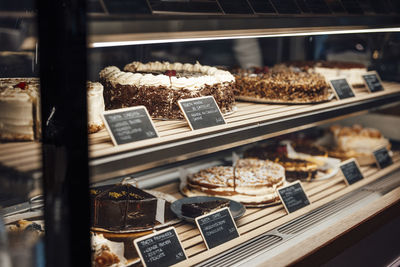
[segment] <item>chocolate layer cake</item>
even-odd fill
[[[323,76],[315,73],[310,73],[303,71],[294,71],[289,68],[273,68],[267,72],[265,71],[259,72],[251,70],[241,70],[235,73],[236,87],[234,92],[237,99],[248,100],[262,101],[278,103],[307,103],[320,102],[329,100],[329,86],[326,82]]]
[[[249,149],[244,152],[244,157],[253,157],[266,160],[270,160],[280,164],[284,167],[286,179],[289,181],[299,180],[297,179],[309,181],[315,178],[317,171],[318,167],[316,163],[306,160],[300,159],[292,159],[287,156],[286,147],[275,143],[270,144],[254,147]]]
[[[182,204],[181,208],[182,212],[182,215],[193,218],[202,215],[209,213],[215,210],[217,210],[225,207],[229,207],[229,201],[227,200],[214,200],[216,201],[211,201],[196,203]]]
[[[181,191],[188,196],[219,196],[246,204],[250,205],[257,204],[265,204],[275,202],[278,198],[275,190],[285,184],[285,172],[282,166],[274,162],[252,158],[245,158],[238,161],[235,167],[229,166],[218,166],[205,169],[198,172],[188,177],[186,186]]]
[[[125,66],[125,73],[115,66],[107,67],[100,72],[100,80],[104,87],[104,97],[107,110],[133,106],[144,105],[148,110],[151,116],[156,118],[177,119],[183,119],[184,117],[180,110],[177,101],[183,99],[206,96],[213,96],[222,112],[225,113],[233,111],[235,103],[233,92],[234,82],[234,77],[227,71],[221,70],[214,67],[204,66],[198,63],[194,64],[187,64],[163,62],[150,62],[146,64],[138,62],[133,62]]]
[[[93,226],[113,231],[126,230],[141,227],[153,226],[156,221],[157,198],[129,184],[120,184],[107,189],[95,196],[94,201],[94,211]]]

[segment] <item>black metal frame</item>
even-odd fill
[[[43,182],[45,198],[45,225],[46,231],[45,240],[46,266],[90,266],[90,235],[89,196],[88,192],[89,184],[88,158],[86,88],[86,1],[74,0],[59,1],[45,0],[39,0],[35,2],[38,8],[39,48],[41,93],[43,160]]]
[[[89,189],[89,164],[88,157],[86,87],[86,43],[86,26],[86,1],[74,0],[57,1],[47,0],[37,0],[39,28],[39,46],[43,148],[43,170],[45,201],[46,245],[46,266],[90,266],[90,216],[88,187]],[[115,159],[108,157],[101,163],[92,163],[100,159],[92,160],[91,169],[93,175],[129,166],[134,162],[138,164],[159,160],[185,153],[189,153],[215,146],[219,146],[239,140],[248,139],[313,122],[355,112],[391,102],[400,100],[400,95],[390,97],[380,98],[358,104],[344,106],[319,113],[310,113],[305,116],[294,116],[251,127],[241,128],[215,136],[188,140],[179,144],[169,144],[165,147],[159,146],[127,153],[123,159]],[[275,16],[250,19],[243,23],[243,17],[239,16],[235,18],[209,18],[205,17],[193,19],[180,16],[178,20],[187,22],[176,28],[168,28],[168,31],[203,30],[233,30],[263,28],[310,27],[317,25],[321,27],[359,25],[373,27],[396,25],[400,24],[400,19],[396,16],[379,16],[378,23],[371,23],[368,17],[352,16],[343,18],[337,17],[290,17],[284,18]],[[157,32],[177,22],[173,17],[165,21],[160,17],[153,16],[140,21],[130,18],[122,24],[128,26],[135,24],[144,31]],[[108,34],[103,31],[96,32],[106,23],[113,26],[113,19],[103,19],[99,18],[91,23],[92,34]],[[131,27],[121,27],[121,19],[114,20],[122,30],[132,31]]]

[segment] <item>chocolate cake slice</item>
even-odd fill
[[[193,218],[202,215],[206,214],[212,211],[220,209],[225,207],[229,207],[229,200],[216,200],[214,201],[200,202],[196,203],[182,204],[181,211],[182,209],[182,215]]]
[[[95,196],[94,203],[94,209],[93,226],[113,231],[134,229],[144,227],[153,226],[156,222],[157,198],[152,195],[129,184],[119,184],[106,190]]]

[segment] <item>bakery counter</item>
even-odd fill
[[[360,114],[370,109],[400,100],[400,85],[396,83],[383,83],[385,90],[371,94],[364,88],[355,89],[356,97],[340,100],[333,100],[324,103],[295,105],[273,104],[242,102],[237,101],[237,110],[232,114],[226,116],[227,124],[199,130],[191,131],[186,121],[171,121],[153,120],[160,137],[123,145],[114,146],[108,133],[105,129],[97,133],[89,135],[89,143],[91,182],[93,183],[116,177],[128,175],[159,166],[193,158],[269,138],[286,133],[319,125],[331,120],[338,120],[347,116]]]
[[[215,266],[246,265],[250,264],[261,265],[267,262],[274,265],[285,266],[293,263],[353,228],[374,216],[381,211],[400,201],[398,173],[400,166],[400,152],[394,152],[393,159],[393,165],[381,170],[372,165],[360,169],[366,178],[347,187],[341,172],[329,179],[310,182],[301,182],[311,202],[310,205],[288,215],[282,205],[278,204],[273,206],[262,208],[248,208],[243,216],[236,221],[240,236],[220,246],[207,250],[199,231],[194,224],[183,222],[174,225],[188,257],[186,261],[182,262],[177,266],[187,266],[198,265]],[[172,183],[157,188],[155,190],[172,195],[178,198],[182,198],[178,183]]]

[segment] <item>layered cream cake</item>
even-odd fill
[[[23,141],[34,140],[40,137],[40,116],[39,91],[39,78],[5,78],[0,80],[0,140],[19,140]]]
[[[318,165],[314,162],[305,159],[291,158],[288,155],[286,146],[278,143],[271,143],[252,147],[244,151],[244,157],[252,157],[264,160],[270,160],[279,164],[284,167],[286,179],[289,181],[301,180],[310,181],[315,178],[318,170]]]
[[[347,159],[353,157],[357,159],[359,164],[364,165],[370,164],[374,163],[373,151],[381,147],[387,147],[389,150],[391,146],[389,140],[383,137],[383,136],[379,130],[372,128],[365,128],[360,125],[355,124],[351,127],[345,127],[338,125],[334,125],[329,128],[332,133],[334,138],[334,149],[328,152],[333,157],[337,157],[343,159]]]
[[[101,83],[95,82],[87,82],[87,97],[88,119],[88,133],[94,133],[104,128],[104,123],[102,117],[102,113],[104,112],[105,108],[104,100],[103,95],[103,87]]]
[[[352,62],[330,61],[320,61],[296,61],[288,62],[281,64],[276,65],[278,66],[283,65],[289,67],[299,70],[306,71],[310,73],[318,73],[322,75],[327,79],[342,78],[346,78],[350,84],[354,87],[363,87],[364,83],[361,75],[367,73],[367,69],[364,64]]]
[[[305,71],[296,71],[284,66],[279,66],[268,70],[264,68],[264,72],[257,69],[240,70],[235,73],[236,84],[235,95],[237,99],[261,101],[277,103],[309,103],[320,102],[329,100],[329,87],[322,75],[315,73],[309,73]]]
[[[149,111],[150,115],[156,118],[177,119],[182,119],[183,115],[180,111],[177,100],[205,96],[213,96],[222,112],[227,113],[233,111],[235,105],[233,91],[235,78],[227,71],[208,66],[204,66],[198,63],[194,64],[189,64],[162,62],[150,62],[146,64],[139,62],[133,62],[126,65],[123,71],[114,66],[107,67],[100,72],[100,80],[104,87],[104,99],[107,110],[140,105],[144,105]]]
[[[218,196],[226,198],[246,204],[263,204],[275,202],[278,198],[275,190],[285,184],[285,170],[281,165],[268,161],[251,158],[239,160],[235,167],[229,166],[218,166],[205,169],[188,177],[187,184],[181,191],[188,196]]]
[[[40,103],[39,93],[40,93],[39,78],[5,78],[0,80],[0,140],[13,141],[30,141],[40,139],[41,126]],[[94,133],[105,127],[100,114],[104,111],[103,86],[99,83],[87,82],[87,89],[88,117],[88,133]]]
[[[346,78],[349,83],[354,87],[364,87],[364,82],[361,76],[367,72],[367,68],[363,64],[350,62],[325,61],[317,63],[314,68],[314,71],[321,74],[328,79],[336,78],[338,77],[342,77]]]

